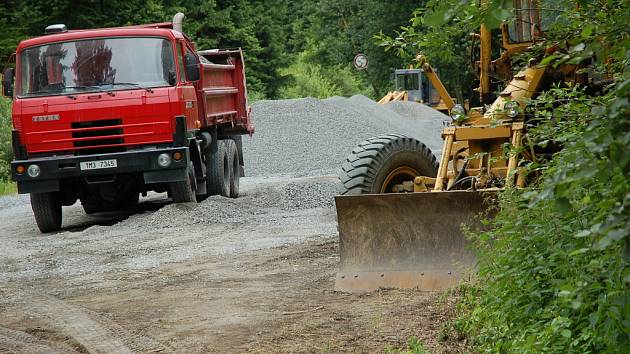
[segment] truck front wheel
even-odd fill
[[[184,181],[174,182],[170,183],[169,188],[168,195],[172,198],[173,202],[177,203],[196,202],[196,180],[194,168],[191,162],[186,171],[187,171],[188,179]]]
[[[62,218],[62,211],[61,204],[54,192],[50,192],[48,193],[31,193],[30,197],[32,208],[37,225],[41,232],[44,233],[52,232],[60,230]]]

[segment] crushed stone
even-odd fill
[[[443,122],[450,120],[447,116],[423,104],[412,102],[396,102],[385,105],[380,105],[363,95],[356,95],[348,98],[334,97],[322,100],[313,98],[267,101],[258,101],[252,105],[252,114],[256,129],[255,134],[250,138],[243,139],[246,176],[282,176],[299,177],[335,174],[347,156],[358,143],[366,139],[380,134],[395,133],[411,136],[425,143],[436,155],[440,152],[442,144],[441,133]]]

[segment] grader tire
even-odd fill
[[[47,233],[60,230],[62,221],[62,211],[61,204],[55,194],[56,193],[30,193],[31,204],[37,225],[42,233]]]
[[[340,179],[344,186],[343,195],[377,194],[390,192],[390,187],[406,180],[412,180],[416,176],[436,177],[438,166],[436,158],[428,147],[416,139],[396,134],[388,134],[370,138],[360,143],[347,158],[340,171]]]

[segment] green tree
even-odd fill
[[[374,36],[380,32],[393,34],[395,30],[406,23],[414,10],[420,4],[416,1],[409,1],[385,2],[373,0],[364,1],[354,0],[341,1],[331,0],[321,0],[311,5],[311,17],[304,24],[303,32],[307,33],[305,46],[309,49],[309,61],[327,67],[350,63],[356,54],[360,52],[366,54],[369,60],[369,67],[367,71],[356,73],[357,77],[363,80],[372,87],[376,96],[381,96],[392,87],[393,83],[391,77],[393,70],[408,66],[408,58],[401,58],[386,52],[380,47]]]

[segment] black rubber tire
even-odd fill
[[[100,212],[105,211],[101,204],[96,201],[92,200],[84,199],[80,199],[82,207],[83,207],[85,213],[89,215],[90,214],[92,214]]]
[[[381,192],[381,188],[387,176],[397,168],[405,166],[413,168],[421,175],[429,177],[437,177],[438,163],[435,156],[428,147],[416,139],[396,134],[388,134],[370,138],[360,143],[347,158],[343,164],[339,176],[344,188],[342,194],[347,195],[370,194],[377,194]]]
[[[211,154],[207,160],[207,187],[208,195],[221,195],[226,197],[230,197],[230,168],[227,142],[231,140],[219,140],[216,154],[209,153]]]
[[[169,195],[174,203],[182,203],[197,202],[196,195],[196,180],[194,168],[191,162],[187,169],[188,179],[184,181],[172,182],[169,185]]]
[[[237,144],[234,140],[226,140],[227,148],[228,161],[230,168],[230,190],[229,197],[233,198],[237,198],[239,196],[239,192],[241,172],[241,167],[238,148]]]
[[[54,232],[60,230],[62,221],[62,210],[61,205],[55,193],[31,193],[30,197],[32,208],[38,228],[43,233]]]

